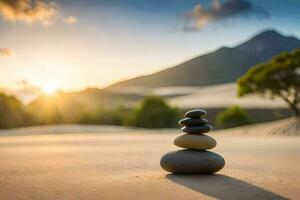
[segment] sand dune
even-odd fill
[[[121,90],[115,90],[119,93],[141,95],[139,96],[153,95],[162,96],[167,98],[170,103],[181,108],[214,108],[227,107],[233,105],[237,105],[241,106],[245,108],[287,108],[286,104],[282,100],[278,99],[272,100],[254,95],[241,98],[237,98],[237,87],[235,83],[227,83],[218,85],[199,87],[170,87],[150,88],[136,87],[124,88]]]
[[[170,98],[170,102],[174,105],[185,108],[206,107],[204,108],[227,107],[233,105],[238,105],[245,108],[285,108],[286,106],[284,102],[280,100],[271,100],[256,96],[251,96],[240,98],[237,97],[237,92],[236,85],[232,83],[228,84],[224,84],[199,88],[190,89],[191,93],[187,95]],[[171,89],[175,91],[175,88]],[[177,90],[180,91],[180,89]]]

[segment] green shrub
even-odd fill
[[[24,124],[25,116],[24,108],[21,102],[15,97],[14,96],[10,96],[0,93],[0,128],[8,128],[20,126]]]
[[[128,118],[132,112],[132,109],[130,109],[126,108],[121,105],[115,108],[111,108],[107,110],[102,111],[99,120],[99,124],[112,125],[123,125],[124,123]]]
[[[140,106],[135,109],[125,124],[126,125],[141,127],[148,128],[165,128],[176,127],[179,115],[177,109],[171,107],[167,104],[165,100],[159,97],[149,96],[151,97],[145,97],[145,99],[141,102]]]
[[[247,112],[242,108],[238,106],[232,106],[219,113],[218,114],[216,119],[217,125],[218,127],[225,128],[229,128],[239,126],[246,125],[251,123],[251,120]]]

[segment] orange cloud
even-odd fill
[[[74,16],[70,16],[66,18],[65,17],[64,22],[70,24],[74,24],[78,22],[78,19]]]
[[[30,24],[37,21],[38,22],[42,23],[44,25],[48,25],[52,23],[54,18],[58,15],[58,11],[57,6],[53,3],[55,2],[49,2],[49,3],[42,0],[0,0],[0,14],[3,20],[16,22],[17,21],[26,22],[24,23]]]
[[[6,48],[0,48],[0,55],[9,56],[13,53],[12,52],[10,49]]]
[[[255,15],[259,17],[269,17],[269,12],[263,8],[259,6],[253,5],[251,1],[245,0],[228,0],[221,4],[219,0],[212,0],[211,6],[209,8],[205,8],[200,4],[195,5],[193,11],[186,13],[184,16],[186,20],[183,29],[186,31],[197,31],[201,29],[208,24],[216,21],[220,21],[226,18],[232,17],[243,16]]]

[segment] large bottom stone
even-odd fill
[[[183,174],[212,174],[217,172],[223,168],[225,164],[225,161],[223,157],[218,154],[208,151],[185,150],[180,150],[176,151],[173,151],[166,154],[162,157],[160,163],[162,168],[167,171],[172,173]]]

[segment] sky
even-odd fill
[[[300,0],[162,0],[58,0],[54,1],[38,0],[0,0],[0,88],[21,89],[25,92],[42,90],[50,91],[57,88],[67,91],[79,90],[89,87],[97,87],[102,88],[116,82],[138,76],[152,73],[175,65],[194,57],[214,50],[222,46],[233,46],[238,44],[264,29],[273,28],[284,34],[293,35],[300,38]]]

